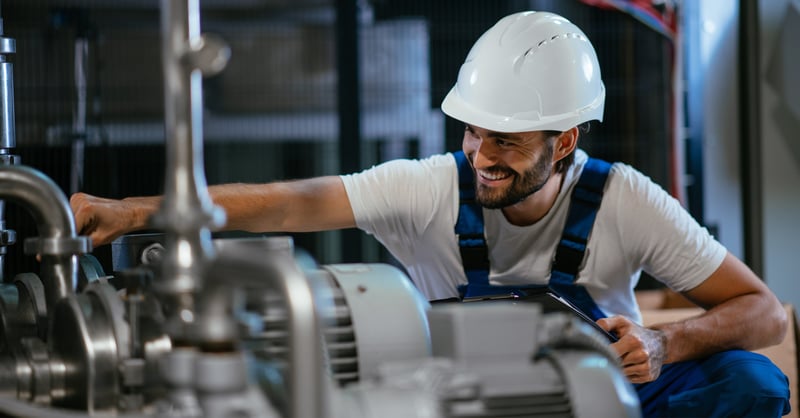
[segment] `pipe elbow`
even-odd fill
[[[1,166],[0,171],[0,198],[23,204],[29,211],[36,222],[40,236],[52,238],[68,236],[72,237],[76,236],[74,219],[67,198],[57,185],[49,178],[37,170],[24,166]]]

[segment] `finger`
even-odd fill
[[[635,383],[640,383],[649,381],[653,380],[652,372],[649,367],[645,364],[639,364],[641,365],[632,366],[623,368],[623,372],[626,377],[631,381]]]
[[[612,332],[623,330],[629,327],[630,323],[627,319],[621,316],[612,316],[614,317],[602,318],[596,321],[599,326],[607,331]]]
[[[623,365],[628,365],[628,364],[632,365],[641,364],[645,363],[649,361],[649,357],[645,351],[640,349],[636,349],[631,351],[624,356],[621,360]]]
[[[72,208],[74,215],[74,221],[76,226],[76,230],[80,233],[84,233],[91,225],[91,216],[87,216],[85,210],[81,207],[74,207]]]
[[[642,376],[636,375],[638,376],[627,377],[630,382],[634,384],[641,384],[650,382],[654,380],[656,380],[649,376]]]
[[[96,230],[96,220],[92,217],[86,218],[82,212],[78,212],[75,217],[76,228],[78,235],[92,235]]]
[[[658,376],[648,373],[642,374],[638,373],[631,375],[626,375],[626,378],[632,383],[636,384],[647,383],[656,380]]]
[[[596,322],[599,326],[607,331],[609,331],[612,327],[614,323],[611,318],[601,318],[596,321]]]

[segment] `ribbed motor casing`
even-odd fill
[[[325,357],[330,374],[338,384],[345,385],[359,380],[357,347],[351,314],[343,293],[334,278],[323,276],[329,288],[331,299],[331,304],[320,310]],[[245,340],[245,344],[257,360],[283,371],[288,363],[288,350],[287,316],[284,302],[277,293],[267,292],[257,305],[255,315],[260,323],[258,327],[250,327],[261,331],[251,332]]]

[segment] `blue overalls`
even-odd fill
[[[790,412],[788,379],[769,359],[759,354],[741,350],[729,350],[712,355],[704,359],[663,365],[659,379],[648,383],[634,385],[639,396],[644,417],[778,417]],[[584,255],[589,235],[602,199],[603,191],[611,166],[608,162],[591,158],[587,162],[573,192],[565,226],[555,254],[548,286],[578,307],[594,321],[606,316],[583,287],[575,283]],[[489,269],[488,250],[484,234],[482,208],[475,200],[473,171],[463,152],[455,152],[459,178],[459,213],[455,227],[464,268],[468,283],[459,287],[460,298],[469,298],[514,293],[524,296],[525,290],[542,285],[518,286],[497,286],[488,284]]]

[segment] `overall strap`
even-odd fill
[[[570,285],[574,283],[584,259],[588,239],[601,203],[605,184],[611,167],[610,163],[602,160],[590,158],[584,166],[583,171],[573,191],[570,206],[561,239],[557,247],[552,266],[550,284],[563,285]]]
[[[484,234],[484,225],[482,207],[476,202],[473,172],[470,164],[462,151],[453,153],[457,163],[459,182],[459,211],[455,227],[455,231],[459,246],[462,263],[469,283],[477,286],[482,285],[488,286],[489,263],[488,258],[488,250]]]

